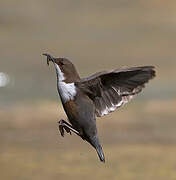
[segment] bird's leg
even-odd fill
[[[59,123],[59,130],[61,134],[61,136],[65,137],[64,136],[64,129],[68,134],[69,132],[71,136],[71,131],[78,135],[79,136],[80,136],[79,132],[72,127],[71,125],[64,120],[61,120],[57,123]]]

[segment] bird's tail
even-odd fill
[[[94,148],[95,148],[100,160],[101,161],[105,163],[105,158],[102,147],[101,146],[99,142],[99,140],[97,136],[95,136],[91,139],[91,143]]]
[[[105,159],[103,151],[101,145],[99,145],[96,149],[98,155],[100,160],[101,161],[105,163]]]

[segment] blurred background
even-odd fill
[[[89,1],[53,0],[49,1],[43,0],[0,0],[0,169],[1,179],[8,180],[22,180],[75,179],[80,180],[97,179],[106,180],[110,178],[114,180],[118,179],[129,180],[146,180],[150,179],[169,180],[176,179],[176,79],[176,1],[170,0],[150,0],[144,1],[132,0],[101,0]],[[46,58],[40,54],[47,52],[58,57],[66,57],[72,60],[82,77],[87,76],[98,71],[128,66],[155,65],[157,73],[157,77],[149,83],[145,89],[131,102],[115,112],[102,118],[97,118],[99,134],[106,158],[106,163],[102,164],[91,146],[74,135],[62,138],[57,130],[57,121],[66,117],[56,91],[56,77],[54,67],[46,65]]]

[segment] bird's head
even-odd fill
[[[75,67],[70,60],[69,60],[65,58],[56,58],[50,55],[51,54],[44,53],[43,55],[47,57],[47,64],[49,65],[50,60],[54,65],[56,69],[56,71],[59,81],[71,82],[78,81],[80,78],[77,72]]]

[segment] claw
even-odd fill
[[[61,125],[59,125],[59,130],[62,137],[64,137],[64,127]]]
[[[59,123],[59,130],[62,137],[64,137],[64,131],[65,131],[71,135],[72,135],[71,131],[78,135],[79,136],[80,136],[79,132],[73,128],[70,124],[63,120],[61,120],[57,123]]]
[[[69,128],[65,126],[64,125],[64,128],[68,134],[69,132],[71,136],[71,132]]]
[[[59,130],[62,137],[64,137],[64,130],[71,135],[71,130],[69,129],[69,127],[66,126],[67,125],[64,120],[61,120],[58,122],[59,123]],[[66,124],[66,125],[65,124]]]

